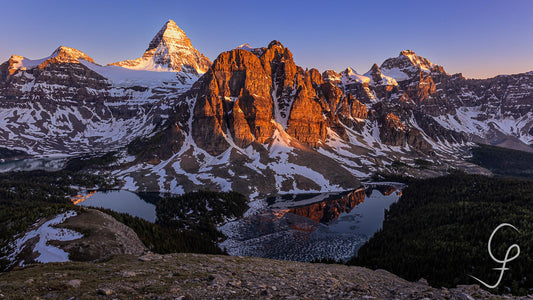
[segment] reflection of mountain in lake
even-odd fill
[[[311,261],[323,258],[333,258],[339,260],[346,260],[356,254],[358,248],[365,242],[381,227],[384,215],[384,210],[399,198],[400,192],[396,187],[389,187],[379,186],[378,189],[368,188],[345,193],[310,195],[306,198],[301,195],[297,197],[284,196],[268,201],[270,205],[263,212],[226,224],[220,228],[229,238],[219,245],[232,255],[253,256],[300,261]]]
[[[392,194],[394,192],[398,190],[398,188],[394,186],[382,185],[377,185],[375,186],[374,186],[370,189],[366,190],[371,192],[374,189],[380,191],[383,195],[388,196]],[[401,194],[401,190],[399,193]]]
[[[71,199],[71,202],[76,205],[81,203],[85,201],[96,193],[98,191],[93,191],[86,194],[79,194],[75,196]]]
[[[361,189],[351,192],[342,198],[329,200],[324,201],[304,206],[290,208],[287,212],[297,215],[306,217],[321,223],[326,224],[333,220],[338,218],[340,214],[345,212],[348,213],[359,204],[365,201],[365,191]]]

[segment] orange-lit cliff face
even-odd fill
[[[227,133],[230,133],[236,145],[245,148],[255,141],[262,144],[269,142],[278,128],[276,122],[292,137],[304,145],[315,147],[326,138],[326,121],[323,114],[329,110],[328,100],[321,92],[322,77],[316,69],[306,71],[295,65],[291,52],[277,41],[272,41],[267,48],[262,48],[251,51],[236,49],[220,54],[206,74],[193,87],[187,96],[196,98],[192,130],[192,135],[196,144],[212,155],[217,155],[225,151],[230,145],[226,140]],[[334,103],[335,93],[330,93]]]
[[[358,205],[365,201],[365,189],[360,189],[350,193],[343,197],[336,199],[323,201],[304,206],[284,209],[273,209],[263,213],[244,218],[242,221],[254,228],[254,232],[259,235],[270,234],[286,227],[301,232],[313,232],[320,228],[320,223],[327,224],[339,217],[342,212],[349,212]],[[305,235],[299,238],[305,239]]]
[[[365,201],[365,192],[363,189],[359,189],[342,198],[315,203],[307,206],[291,208],[287,210],[287,212],[312,219],[313,220],[322,223],[327,223],[339,217],[340,214],[344,212],[349,212],[358,205]]]

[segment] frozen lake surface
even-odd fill
[[[402,184],[390,183],[390,185],[372,184],[365,188],[349,192],[301,195],[286,195],[270,198],[264,201],[269,205],[242,219],[231,222],[219,227],[229,238],[220,244],[221,248],[226,249],[230,255],[252,256],[300,261],[311,261],[327,258],[345,261],[356,255],[358,249],[376,232],[382,227],[385,209],[398,200],[401,194]]]

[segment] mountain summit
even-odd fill
[[[208,58],[206,57],[193,47],[190,40],[182,29],[181,30],[173,20],[169,20],[165,24],[152,40],[142,57],[133,60],[129,60],[118,62],[111,64],[130,69],[140,70],[161,71],[180,71],[196,73],[205,73],[211,64]]]
[[[445,74],[443,67],[435,64],[425,58],[418,55],[413,50],[405,50],[400,52],[399,56],[394,58],[390,58],[384,61],[380,68],[382,72],[398,81],[406,80],[418,76],[422,72],[427,74],[432,73],[436,73]]]
[[[9,74],[12,75],[19,70],[24,70],[31,69],[37,67],[41,69],[45,67],[50,64],[54,64],[71,63],[80,64],[79,58],[89,62],[94,63],[94,60],[81,51],[70,47],[60,46],[49,56],[41,59],[32,60],[18,55],[12,55],[8,62],[9,64]]]

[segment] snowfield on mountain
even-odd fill
[[[381,171],[390,171],[399,163],[414,167],[421,159],[432,165],[432,170],[410,168],[411,175],[426,176],[445,173],[451,168],[465,169],[470,172],[484,173],[488,171],[465,161],[474,143],[484,143],[529,151],[533,142],[533,72],[482,79],[466,79],[460,74],[450,75],[440,66],[408,49],[361,74],[350,68],[340,72],[327,70],[322,73],[315,69],[305,70],[294,63],[291,51],[275,40],[266,47],[254,48],[247,43],[221,54],[212,62],[193,47],[189,37],[170,19],[152,40],[142,57],[102,66],[81,51],[61,46],[48,57],[34,60],[14,55],[0,67],[0,147],[21,150],[36,156],[55,154],[73,155],[118,150],[121,158],[114,166],[113,174],[123,180],[125,189],[140,191],[158,191],[181,193],[197,189],[234,190],[255,198],[270,194],[338,191],[359,188],[361,179]]]

